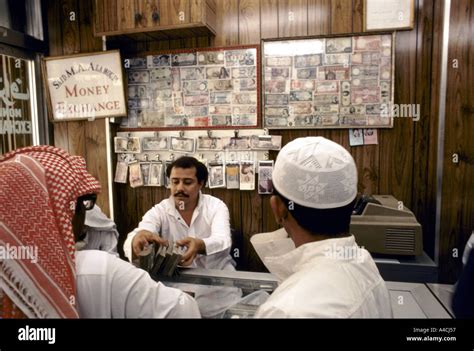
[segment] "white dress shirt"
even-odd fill
[[[264,258],[264,262],[271,273],[275,274],[282,282],[265,303],[257,310],[255,317],[268,318],[392,318],[392,313],[390,297],[385,284],[369,252],[358,247],[353,236],[341,238],[331,239],[304,244],[281,256]]]
[[[131,262],[132,258],[132,241],[137,232],[141,230],[146,230],[155,234],[160,234],[163,239],[175,241],[188,237],[198,238],[204,241],[206,248],[206,255],[198,254],[190,267],[195,268],[230,270],[235,270],[235,263],[230,255],[231,240],[229,218],[229,212],[224,202],[217,198],[200,192],[198,204],[195,209],[189,227],[175,207],[175,202],[172,196],[162,201],[149,210],[143,217],[137,228],[129,234],[124,244],[124,254]],[[230,306],[238,302],[241,296],[241,289],[192,285],[188,284],[166,284],[194,293],[203,317],[213,317],[223,312]]]
[[[76,252],[76,266],[77,300],[79,314],[81,318],[199,318],[200,314],[196,301],[188,295],[177,289],[167,287],[162,284],[151,279],[148,273],[104,251],[91,250]]]

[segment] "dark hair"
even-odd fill
[[[208,178],[208,171],[206,166],[195,158],[187,156],[182,156],[171,163],[167,167],[166,171],[166,175],[168,178],[170,177],[172,168],[181,168],[185,169],[194,168],[196,169],[196,176],[198,183],[202,183],[202,181],[205,186]]]
[[[313,234],[320,234],[335,237],[340,236],[349,232],[350,221],[352,212],[356,199],[347,205],[341,207],[329,209],[318,209],[310,208],[296,204],[294,201],[289,200],[282,195],[274,188],[274,195],[279,196],[291,214],[301,227]]]

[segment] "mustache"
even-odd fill
[[[186,194],[185,193],[180,191],[180,192],[175,193],[174,196],[175,197],[181,196],[184,197],[188,198],[190,196]]]

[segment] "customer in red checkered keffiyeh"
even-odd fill
[[[97,194],[100,190],[100,184],[87,171],[83,158],[70,155],[63,150],[50,146],[34,146],[13,151],[0,158],[0,250],[0,277],[0,318],[13,318],[73,318],[78,317],[76,305],[75,261],[75,240],[72,228],[72,222],[78,197],[88,194]]]

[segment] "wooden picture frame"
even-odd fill
[[[312,129],[389,128],[393,127],[393,119],[390,114],[393,105],[394,67],[394,33],[360,34],[323,36],[278,40],[264,40],[262,44],[262,111],[264,128],[273,129]]]
[[[256,128],[260,128],[260,45],[245,45],[241,46],[173,50],[154,52],[146,52],[127,59],[126,72],[128,84],[128,97],[129,116],[127,124],[121,124],[121,130],[174,130]]]
[[[53,122],[102,118],[127,116],[123,81],[122,64],[119,50],[43,58],[42,66],[50,110],[50,117]]]
[[[410,30],[414,28],[415,0],[386,0],[382,1],[378,0],[364,0],[364,13],[363,17],[364,23],[364,31],[368,32],[372,31],[399,30]]]

